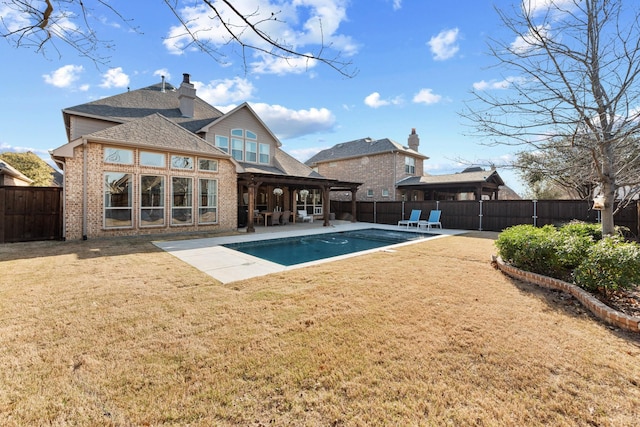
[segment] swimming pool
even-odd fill
[[[434,234],[387,230],[371,228],[367,229],[311,235],[238,243],[229,243],[222,246],[286,266],[294,265],[387,246],[435,236]]]

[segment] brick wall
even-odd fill
[[[318,172],[328,178],[363,183],[356,194],[356,201],[389,201],[402,200],[402,192],[395,189],[396,182],[409,176],[420,176],[423,172],[423,159],[415,158],[415,175],[405,173],[405,155],[401,153],[383,153],[376,155],[326,162],[318,164]],[[351,200],[350,194],[338,193],[332,193],[331,200]],[[416,192],[417,200],[422,200],[423,192]],[[373,197],[367,196],[368,190],[373,190]],[[388,196],[383,196],[383,190],[388,190]],[[407,195],[407,200],[414,200]]]
[[[237,177],[234,164],[228,159],[218,159],[218,172],[203,172],[196,170],[172,170],[169,166],[169,157],[167,152],[166,167],[160,168],[139,166],[139,150],[134,149],[134,165],[103,163],[103,144],[88,143],[86,147],[87,167],[87,207],[86,211],[87,225],[86,235],[89,238],[149,234],[162,234],[201,231],[224,231],[237,229]],[[104,175],[105,171],[131,173],[133,178],[133,227],[110,229],[104,228]],[[80,145],[74,149],[74,158],[67,158],[64,171],[65,189],[65,238],[74,240],[83,238],[83,172],[84,146]],[[157,227],[139,227],[140,187],[140,176],[145,174],[165,176],[165,225]],[[171,189],[170,182],[172,176],[194,177],[193,194],[194,225],[170,226]],[[218,224],[197,225],[197,208],[198,178],[216,179],[218,183]],[[197,166],[197,156],[187,154],[193,157]]]

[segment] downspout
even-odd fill
[[[88,146],[86,138],[83,138],[83,184],[82,189],[83,189],[82,224],[82,239],[87,241],[87,203],[88,197],[87,190],[88,172],[88,168],[87,163],[88,157],[87,152]]]

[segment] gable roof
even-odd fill
[[[367,137],[338,144],[330,148],[321,151],[306,161],[307,165],[313,166],[319,163],[360,157],[386,153],[400,152],[410,156],[428,159],[428,157],[416,151],[387,138],[376,140]]]
[[[432,175],[414,176],[403,179],[397,183],[398,187],[407,186],[412,186],[428,184],[467,184],[487,182],[492,182],[501,185],[505,185],[504,182],[495,169],[492,169],[488,171],[478,168],[471,168],[459,173],[439,175]]]
[[[276,142],[278,148],[282,145],[278,138],[273,134],[271,130],[255,112],[248,102],[244,102],[230,111],[217,118],[213,121],[207,124],[200,129],[199,130],[203,132],[208,132],[210,127],[218,124],[231,117],[240,110],[245,109],[249,111],[260,124]]]
[[[183,117],[180,108],[179,94],[177,88],[168,83],[159,83],[143,88],[126,92],[87,103],[63,109],[63,113],[68,137],[70,130],[69,115],[75,115],[106,120],[118,123],[123,123],[144,117],[154,113],[159,113],[192,132],[196,132],[214,120],[222,116],[221,112],[197,96],[194,101],[194,117]]]

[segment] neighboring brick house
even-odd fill
[[[322,175],[331,178],[348,181],[355,180],[363,183],[356,194],[357,201],[394,201],[409,197],[396,187],[398,182],[410,177],[418,177],[423,175],[424,162],[428,157],[418,152],[419,146],[419,137],[413,128],[408,138],[408,147],[387,138],[376,140],[365,138],[338,144],[328,149],[321,151],[305,162],[309,166]],[[339,200],[350,200],[350,195],[345,193],[336,193],[332,198]],[[422,192],[416,192],[414,200],[422,200]]]
[[[246,102],[225,115],[198,97],[188,74],[184,74],[183,82],[177,89],[162,79],[161,83],[62,110],[68,143],[52,151],[51,156],[64,173],[64,238],[71,239],[146,234],[236,230],[240,222],[253,232],[253,215],[246,215],[257,206],[267,209],[281,208],[278,204],[293,210],[299,198],[297,190],[309,187],[311,192],[326,194],[333,189],[355,188],[351,184],[325,179],[279,149],[282,145]],[[272,192],[275,187],[283,189],[282,200]],[[319,206],[323,205],[325,197],[315,198]],[[328,212],[320,210],[328,226]]]

